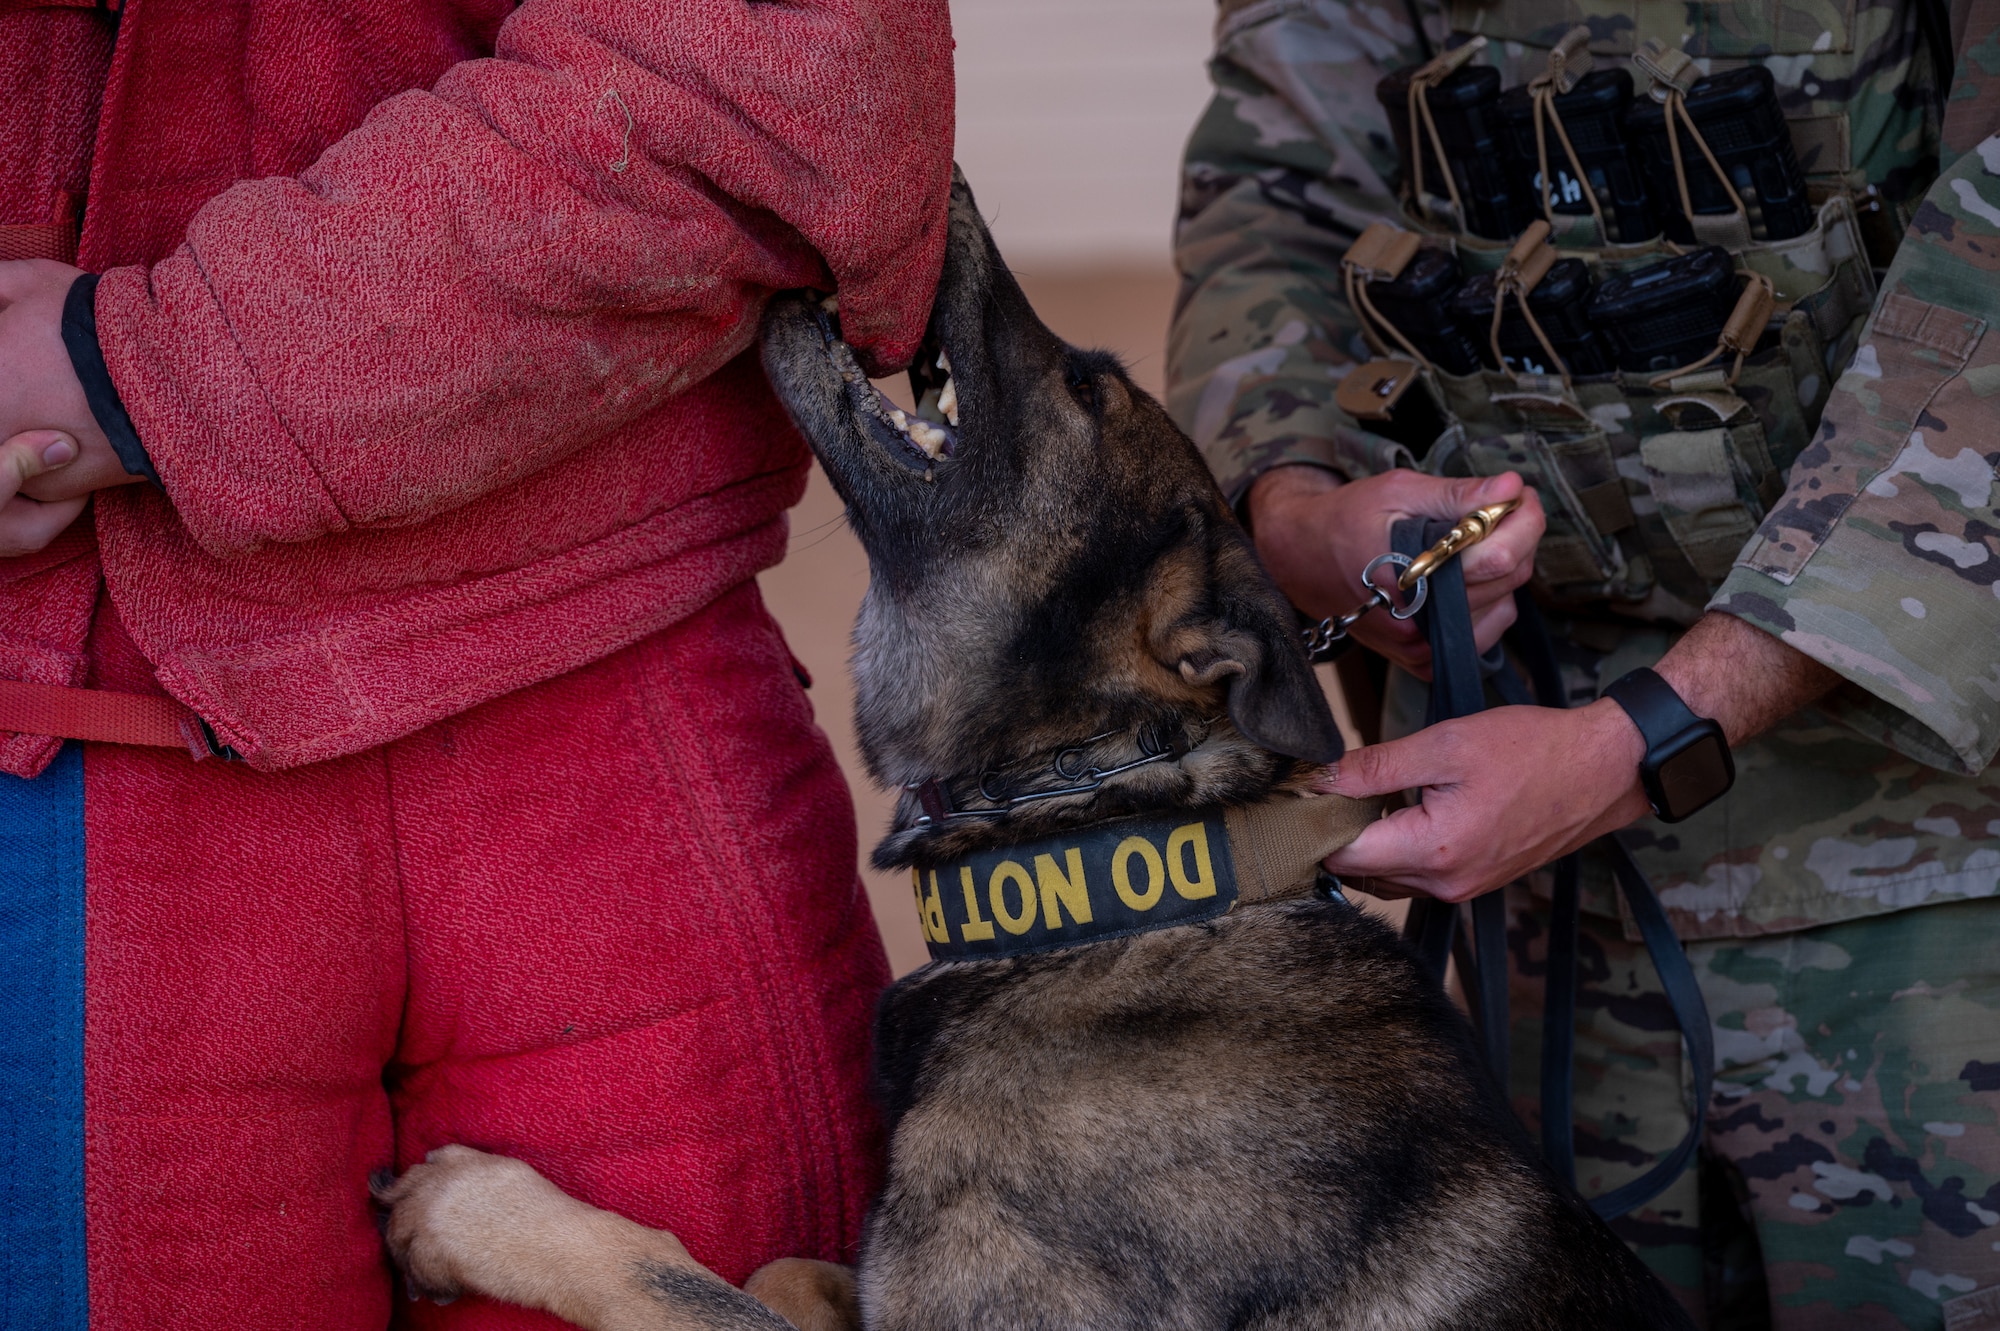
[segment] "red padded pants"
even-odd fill
[[[86,748],[85,1191],[93,1328],[383,1328],[394,1288],[367,1199],[368,1174],[452,1141],[524,1158],[574,1195],[678,1234],[695,1255],[734,1281],[776,1255],[850,1256],[879,1167],[878,1131],[864,1092],[869,1020],[887,968],[855,871],[853,815],[840,774],[754,586],[746,584],[687,621],[585,669],[477,708],[376,751],[274,775],[161,750]],[[555,1325],[550,1319],[469,1299],[441,1308],[393,1300],[408,1325],[493,1328]],[[151,677],[105,605],[92,646],[96,684],[145,690]]]

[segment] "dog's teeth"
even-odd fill
[[[956,428],[959,424],[959,417],[955,381],[947,377],[938,399],[938,407],[950,424]]]
[[[889,412],[889,418],[899,430],[908,431],[910,427],[910,421],[904,412],[896,408],[892,408]]]
[[[948,354],[941,348],[936,364],[936,368],[943,370],[949,376],[951,368],[948,358]]]
[[[939,457],[949,438],[944,431],[920,419],[912,419],[906,428],[909,436],[928,457],[935,459]]]
[[[825,297],[819,304],[819,307],[828,314],[838,313],[839,301],[837,293]]]

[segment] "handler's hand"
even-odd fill
[[[1516,618],[1511,593],[1532,576],[1534,551],[1546,523],[1537,497],[1514,472],[1486,479],[1447,480],[1399,469],[1347,484],[1317,467],[1292,465],[1266,472],[1251,488],[1248,507],[1255,544],[1275,580],[1298,608],[1315,618],[1349,612],[1368,595],[1358,578],[1368,561],[1390,550],[1390,528],[1397,520],[1417,516],[1456,520],[1476,508],[1522,496],[1522,506],[1503,520],[1493,534],[1461,556],[1477,644],[1482,652],[1498,640]],[[1380,610],[1361,619],[1352,631],[1355,639],[1421,678],[1429,678],[1430,649],[1413,622],[1397,621]]]
[[[63,304],[81,269],[49,260],[0,261],[0,437],[0,557],[29,553],[45,547],[81,513],[91,492],[144,479],[128,474],[92,414],[61,337]]]
[[[1615,701],[1602,700],[1574,711],[1511,705],[1431,726],[1408,737],[1363,748],[1346,755],[1320,782],[1322,789],[1350,797],[1377,796],[1421,786],[1422,803],[1392,812],[1324,862],[1331,873],[1368,880],[1367,891],[1392,896],[1397,888],[1456,902],[1502,885],[1646,813],[1648,805],[1636,772],[1646,747],[1636,727]]]
[[[59,431],[29,430],[0,442],[0,559],[35,552],[47,546],[79,516],[88,501],[88,494],[46,502],[31,498],[21,492],[26,484],[58,473],[73,465],[78,451],[74,441]]]

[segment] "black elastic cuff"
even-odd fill
[[[128,474],[143,476],[158,485],[160,480],[109,375],[98,339],[93,298],[100,276],[86,273],[74,281],[67,295],[62,318],[62,337],[88,404]]]

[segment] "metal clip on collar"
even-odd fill
[[[1387,609],[1394,620],[1411,620],[1425,605],[1429,590],[1428,577],[1439,565],[1486,538],[1522,501],[1518,498],[1479,508],[1464,517],[1436,543],[1415,557],[1392,553],[1375,557],[1362,569],[1361,580],[1370,597],[1347,614],[1327,617],[1301,630],[1302,640],[1313,662],[1329,659],[1334,646],[1347,638],[1355,624],[1377,608]],[[1375,581],[1374,573],[1386,564],[1401,568],[1395,587],[1409,596],[1408,604],[1399,610],[1389,590]]]

